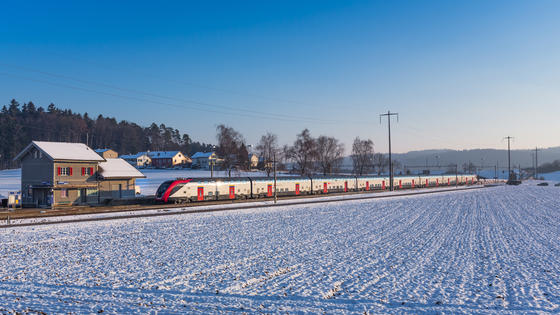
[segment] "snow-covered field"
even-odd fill
[[[524,185],[516,187],[503,186],[479,190],[430,195],[262,209],[46,226],[0,229],[0,313],[30,310],[51,313],[73,312],[144,313],[155,311],[166,313],[262,312],[267,313],[323,312],[332,313],[489,313],[560,313],[560,187]]]

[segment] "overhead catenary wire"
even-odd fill
[[[279,113],[273,113],[241,107],[235,107],[201,101],[191,100],[174,97],[127,88],[120,87],[118,86],[81,79],[70,76],[34,69],[27,67],[17,66],[4,63],[0,63],[0,65],[17,68],[23,70],[49,76],[78,82],[86,84],[94,85],[130,93],[170,100],[183,103],[195,104],[211,108],[220,108],[231,112],[225,114],[230,114],[234,112],[244,112],[243,116],[248,115],[245,113],[262,115],[256,118],[263,118],[263,116],[270,116],[270,119],[286,119],[285,121],[315,122],[320,123],[339,123],[344,122],[358,124],[369,124],[365,121],[356,121],[336,119],[320,119],[313,117],[309,117],[298,115],[290,115]],[[22,76],[8,73],[2,73],[5,75],[9,75],[18,76],[23,79],[29,79]],[[220,111],[212,110],[212,112],[221,113]],[[114,92],[111,96],[117,96]],[[92,92],[100,92],[98,91],[89,90]],[[48,84],[54,85],[54,83],[50,82]],[[45,82],[38,80],[37,82]],[[112,93],[110,92],[102,92],[105,93]]]
[[[196,88],[206,89],[206,90],[235,95],[259,98],[271,102],[279,102],[306,106],[315,108],[318,104],[311,104],[304,102],[283,98],[267,96],[255,93],[242,92],[229,89],[213,87],[211,86],[192,82],[173,80],[168,77],[159,76],[159,78],[158,79],[173,83],[177,85],[186,86],[190,86]],[[110,71],[117,72],[114,68],[101,63],[81,58],[77,58],[73,55],[65,55],[58,52],[48,51],[43,51],[43,52],[63,58],[65,60],[69,60],[81,64],[89,64],[99,68],[103,68]],[[131,70],[139,75],[151,77],[158,77],[154,74],[143,71],[139,71],[136,69]]]
[[[126,99],[150,103],[182,109],[187,109],[197,111],[233,115],[241,117],[247,117],[265,119],[292,122],[310,122],[324,124],[334,124],[341,123],[341,120],[310,120],[312,119],[293,117],[295,118],[276,117],[269,115],[257,114],[250,112],[239,112],[234,109],[230,111],[219,110],[215,110],[204,108],[200,108],[195,106],[183,104],[176,104],[142,98],[134,96],[123,95],[112,92],[101,91],[88,88],[81,87],[65,84],[52,82],[23,76],[4,72],[0,72],[0,75],[10,76],[16,78],[56,86],[77,90]],[[351,122],[354,123],[361,123],[366,124],[366,122]]]

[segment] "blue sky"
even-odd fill
[[[334,135],[345,143],[349,153],[353,137],[372,138],[377,151],[387,151],[386,125],[379,122],[379,113],[389,110],[401,113],[393,131],[393,147],[396,152],[432,148],[502,148],[507,145],[501,139],[508,134],[517,137],[512,147],[521,148],[557,146],[560,109],[560,1],[321,1],[189,2],[117,1],[65,2],[29,1],[4,3],[0,23],[0,103],[7,104],[12,98],[45,106],[52,102],[61,107],[95,115],[101,114],[148,125],[153,121],[176,127],[198,141],[215,142],[215,125],[224,123],[241,131],[249,144],[254,143],[267,131],[277,133],[282,143],[291,143],[302,128],[309,128],[313,135]]]

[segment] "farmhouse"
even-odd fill
[[[217,155],[213,152],[197,152],[192,156],[192,160],[193,166],[196,166],[202,169],[210,169],[210,165],[212,161],[215,163],[217,159]]]
[[[142,152],[138,154],[146,154],[150,157],[151,161],[151,165],[157,168],[168,168],[176,166],[183,166],[192,163],[192,160],[181,152],[179,151],[151,151],[147,152]]]
[[[140,153],[128,155],[121,155],[120,158],[126,161],[133,166],[139,168],[147,167],[147,166],[151,165],[151,158],[145,153],[142,152]]]
[[[110,158],[118,158],[118,153],[115,151],[111,149],[97,149],[94,151],[105,159]]]
[[[251,169],[254,169],[258,167],[259,159],[257,155],[255,154],[249,154],[249,165]]]
[[[134,190],[135,178],[145,177],[122,159],[115,159],[123,162],[116,162],[112,159],[105,159],[83,143],[69,143],[33,141],[21,152],[16,156],[15,160],[20,160],[22,171],[21,182],[22,202],[23,206],[48,207],[53,207],[68,205],[93,205],[105,202],[110,199],[122,199],[130,197],[130,190]],[[128,166],[125,170],[124,165]]]

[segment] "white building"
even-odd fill
[[[133,166],[140,168],[146,167],[150,165],[151,165],[151,159],[146,153],[142,152],[140,153],[129,155],[123,155],[119,157],[123,159],[129,163]]]
[[[197,152],[191,157],[193,166],[198,167],[202,169],[210,169],[210,163],[213,161],[215,164],[217,160],[217,155],[213,152]]]

